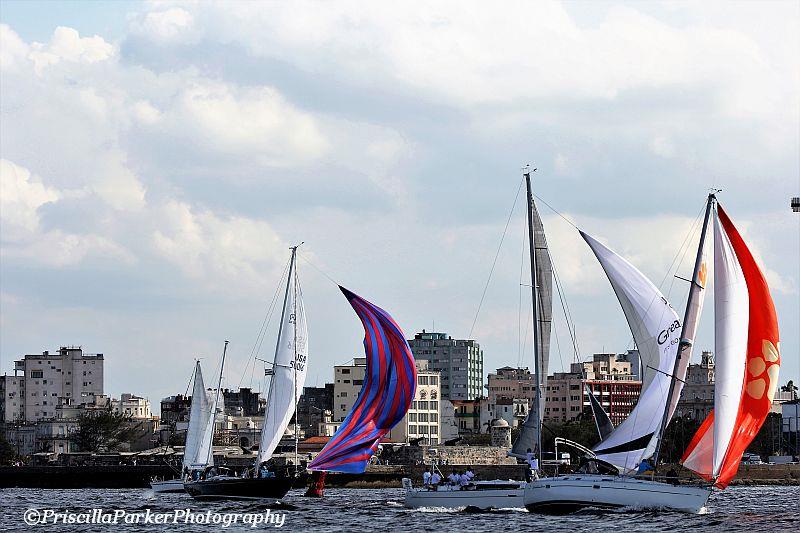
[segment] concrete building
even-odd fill
[[[591,417],[589,398],[585,387],[590,388],[608,414],[615,426],[622,422],[630,413],[638,400],[642,383],[634,379],[631,370],[631,362],[616,354],[593,354],[592,362],[572,363],[568,373],[556,373],[548,377],[546,389],[544,421],[563,422],[577,419],[585,412]]]
[[[504,397],[500,397],[495,400],[485,399],[480,399],[480,421],[482,432],[486,432],[491,427],[493,422],[499,420],[504,420],[511,429],[521,426],[528,414],[529,408],[532,403],[529,399],[515,399]]]
[[[524,399],[532,402],[536,395],[536,382],[535,375],[531,373],[528,368],[521,368],[503,367],[488,375],[487,381],[488,399],[494,404],[499,398],[512,399]]]
[[[424,361],[417,361],[417,385],[415,397],[407,414],[384,439],[393,442],[408,442],[419,439],[420,444],[436,444],[440,443],[439,402],[441,397],[439,372],[428,369]],[[363,385],[366,368],[366,358],[355,358],[353,365],[338,365],[334,367],[334,391],[332,420],[322,432],[329,433],[341,424],[354,405]]]
[[[440,373],[442,398],[450,400],[471,400],[481,397],[483,393],[483,354],[479,344],[473,340],[456,340],[444,333],[430,332],[423,331],[415,335],[414,339],[408,341],[416,361],[426,361],[426,368]]]
[[[478,434],[482,433],[481,418],[481,399],[475,399],[473,400],[451,400],[454,410],[454,415],[458,429],[458,433],[462,436],[472,434]]]
[[[103,354],[84,354],[81,347],[60,347],[57,353],[29,354],[14,362],[14,375],[0,377],[3,400],[0,404],[2,408],[2,422],[23,421],[33,422],[55,417],[55,408],[63,403],[76,405],[91,402],[93,397],[103,394]]]
[[[298,401],[298,424],[305,437],[320,436],[319,428],[320,424],[325,422],[325,416],[326,412],[332,415],[334,401],[334,383],[329,383],[322,387],[304,387],[303,392]]]
[[[715,366],[713,353],[709,351],[702,351],[701,362],[697,364],[690,364],[688,368],[685,383],[675,411],[675,417],[683,417],[703,421],[714,408],[714,398]]]
[[[149,399],[141,397],[128,393],[122,393],[119,400],[111,400],[111,405],[114,412],[123,414],[135,419],[151,419],[153,416],[151,411],[151,407]]]
[[[266,401],[259,392],[253,392],[251,388],[244,387],[236,391],[228,389],[223,389],[223,394],[226,413],[232,416],[249,417],[264,416]]]
[[[800,400],[795,399],[784,402],[781,406],[781,425],[782,439],[787,452],[792,456],[796,456],[800,455]]]

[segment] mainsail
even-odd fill
[[[198,360],[195,371],[189,421],[184,452],[183,469],[203,468],[207,467],[208,451],[204,444],[208,439],[204,436],[208,426],[208,421],[211,416],[211,405],[214,399],[209,397],[204,385],[200,363]]]
[[[296,253],[293,247],[285,297],[270,384],[268,392],[264,422],[262,428],[257,464],[261,464],[271,458],[291,420],[296,404],[305,381],[307,371],[308,333],[303,301],[296,269]]]
[[[593,448],[597,456],[627,472],[636,469],[641,460],[653,453],[668,395],[680,334],[681,326],[677,314],[657,287],[629,262],[587,234],[580,232],[603,267],[617,296],[634,337],[642,362],[642,388],[638,402],[629,416],[605,439]]]
[[[549,368],[549,353],[552,318],[552,294],[553,270],[543,224],[534,201],[530,197],[531,218],[534,239],[535,291],[537,302],[537,332],[535,353],[538,360],[539,378],[539,390],[543,394],[537,394],[539,401],[539,410],[530,409],[519,435],[512,447],[512,455],[524,457],[528,451],[536,450],[544,412],[546,384]]]
[[[361,320],[365,330],[364,348],[367,359],[365,379],[356,403],[338,430],[322,450],[308,466],[308,470],[360,473],[364,472],[368,461],[376,451],[381,438],[387,433],[403,418],[410,407],[416,391],[416,370],[414,359],[403,332],[390,315],[380,308],[344,288],[339,287]]]
[[[192,459],[190,470],[203,469],[214,464],[213,457],[213,439],[216,420],[224,410],[224,399],[221,389],[221,383],[223,374],[228,341],[225,341],[225,347],[222,355],[217,390],[198,392],[198,382],[196,378],[193,394],[191,416],[194,408],[195,398],[199,398],[204,400],[201,408],[203,413],[207,411],[207,415],[200,415],[200,435],[197,442],[197,450]],[[199,387],[203,386],[201,377]],[[198,365],[198,375],[200,374]]]
[[[714,236],[715,392],[714,411],[707,417],[690,443],[681,462],[708,480],[714,479],[716,487],[725,488],[736,474],[740,460],[746,448],[755,437],[768,415],[777,385],[780,364],[778,327],[775,309],[766,281],[741,236],[721,206],[717,206],[714,218]]]

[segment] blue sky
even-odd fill
[[[377,3],[338,3],[4,2],[0,6],[0,149],[2,185],[0,287],[0,366],[9,373],[18,356],[73,343],[106,355],[106,390],[114,395],[130,391],[158,399],[184,390],[196,356],[213,367],[225,339],[232,340],[226,386],[259,383],[247,361],[293,242],[305,241],[300,265],[310,329],[309,385],[332,380],[332,365],[361,353],[361,327],[336,288],[318,269],[393,313],[408,335],[434,325],[458,338],[469,334],[525,162],[537,166],[535,192],[575,223],[630,259],[682,309],[687,287],[672,275],[689,276],[697,233],[690,231],[711,186],[723,188],[720,199],[764,266],[781,323],[782,381],[800,376],[800,218],[788,209],[789,198],[800,193],[797,36],[800,32],[800,8],[795,2],[745,3],[508,3],[493,9],[479,3],[406,4],[402,10]],[[630,348],[630,332],[603,272],[571,226],[542,205],[546,228],[577,332],[581,354]],[[486,369],[529,362],[525,344],[526,303],[519,290],[525,213],[518,202],[473,334],[485,349]],[[558,309],[551,369],[567,368],[573,357],[562,312]],[[697,348],[712,348],[710,305],[706,308]],[[269,358],[270,340],[257,353]]]

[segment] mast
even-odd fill
[[[693,308],[694,301],[699,291],[694,289],[705,289],[700,282],[699,278],[703,260],[706,236],[712,208],[716,198],[713,191],[708,197],[693,273],[681,330],[681,337],[677,351],[665,408],[659,430],[656,446],[653,457],[654,470],[657,466],[665,431],[669,422],[671,405],[675,392],[677,376],[684,354],[689,355],[694,339],[687,338],[685,329]]]
[[[536,274],[536,265],[533,217],[533,199],[531,183],[531,171],[529,166],[525,166],[524,175],[526,181],[527,197],[527,210],[531,277],[532,303],[533,333],[534,363],[534,371],[536,378],[536,399],[534,403],[533,408],[537,430],[536,452],[541,468],[542,460],[541,431],[541,396],[542,392],[539,359],[539,331],[537,287]]]
[[[210,433],[210,438],[211,442],[209,448],[209,456],[207,462],[213,464],[213,442],[214,430],[216,419],[216,413],[221,389],[221,385],[227,348],[229,341],[225,339],[224,347],[218,380],[218,386],[217,386],[215,398],[211,414],[211,424],[212,430]]]
[[[292,366],[293,372],[293,390],[294,412],[294,443],[295,469],[296,473],[299,465],[298,458],[299,437],[298,426],[298,401],[297,378],[297,306],[298,280],[295,264],[295,273],[293,287],[294,292],[292,313],[294,317],[293,323],[293,362]],[[292,248],[292,260],[295,261],[297,246]]]
[[[274,374],[281,365],[278,363],[278,359],[281,341],[287,301],[288,301],[289,291],[292,286],[292,282],[295,269],[296,254],[297,246],[290,247],[292,252],[290,260],[289,269],[279,325],[279,332],[278,330],[275,352],[272,367],[273,377],[270,381],[270,385],[267,395],[268,402],[272,397],[272,393],[274,385]],[[263,436],[267,426],[266,422],[270,406],[268,404],[265,409],[265,416],[259,441],[263,442]],[[295,313],[295,341],[296,339],[296,301],[292,312]],[[263,451],[259,449],[259,461]],[[296,402],[295,405],[295,422],[297,422],[296,417]],[[295,347],[295,366],[296,367],[296,345]],[[295,388],[296,386],[296,368],[295,369]],[[257,472],[260,465],[256,465]]]

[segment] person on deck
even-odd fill
[[[457,471],[453,471],[447,478],[451,485],[455,486],[459,486],[460,477]]]
[[[431,470],[433,469],[432,468],[426,469],[423,474],[423,486],[427,488],[430,484],[432,474]]]
[[[468,480],[471,481],[474,479],[475,475],[471,468],[468,467],[466,471],[465,472],[465,476],[467,476]]]
[[[651,475],[654,473],[654,469],[652,465],[648,459],[643,459],[640,463],[637,470],[637,475],[642,476]]]
[[[430,485],[433,489],[434,490],[438,490],[439,483],[441,482],[441,478],[440,474],[436,471],[433,471],[430,481]]]

